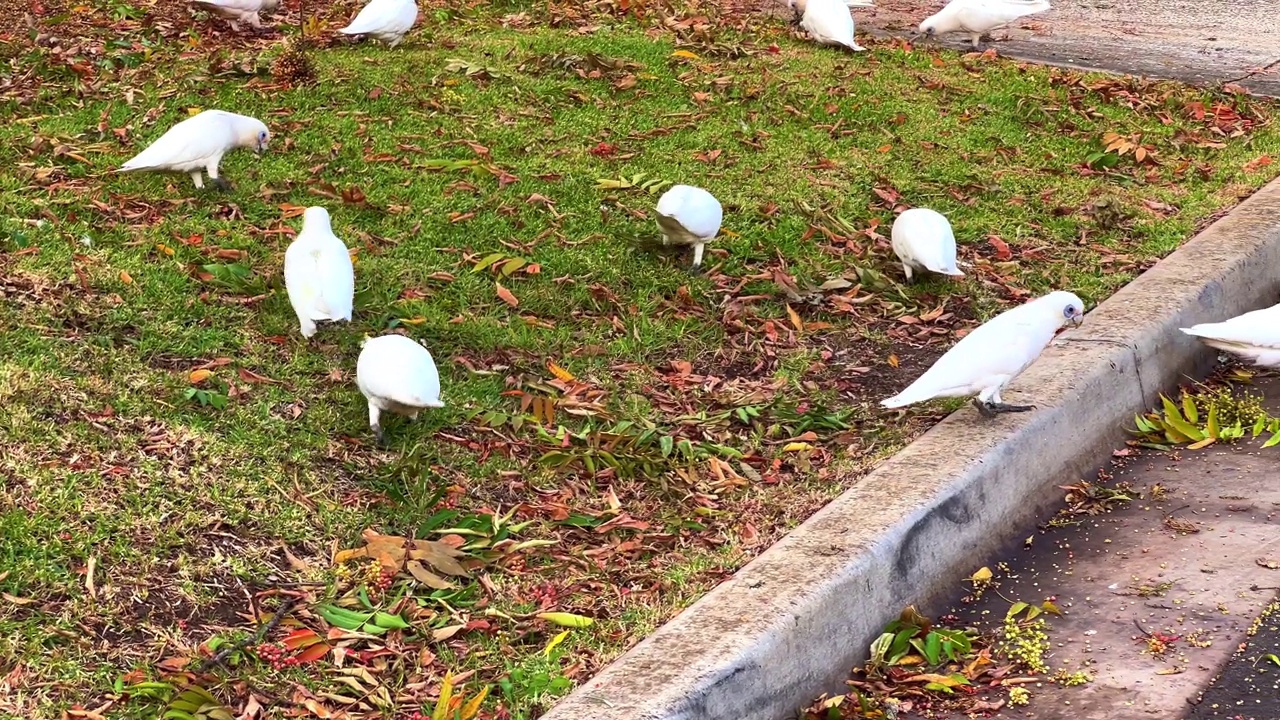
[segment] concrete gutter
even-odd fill
[[[544,720],[781,720],[824,692],[841,691],[849,668],[864,661],[870,641],[907,603],[934,610],[983,557],[1010,542],[1010,535],[1061,499],[1057,486],[1092,471],[1104,460],[1098,453],[1124,439],[1123,426],[1185,374],[1198,375],[1210,367],[1215,356],[1177,328],[1228,317],[1277,302],[1280,291],[1280,180],[1273,182],[1088,314],[1084,325],[1063,335],[1005,394],[1007,401],[1036,403],[1038,411],[983,421],[970,407],[954,413],[848,490],[740,571],[609,666],[543,716]]]

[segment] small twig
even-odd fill
[[[1170,518],[1177,513],[1183,510],[1188,509],[1192,507],[1192,505],[1188,504],[1171,511],[1164,516],[1166,519]]]
[[[1133,621],[1136,628],[1145,636],[1149,638],[1155,637],[1148,632],[1141,626],[1139,621],[1135,618]]]
[[[1251,585],[1249,589],[1250,591],[1273,590],[1280,590],[1280,586],[1272,587],[1266,587],[1255,585]]]
[[[302,597],[295,595],[282,603],[269,622],[259,628],[252,638],[235,643],[224,648],[212,657],[202,663],[198,671],[202,673],[223,662],[233,653],[244,649],[250,645],[259,643],[275,629],[286,615],[298,604],[302,601]]]

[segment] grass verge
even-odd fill
[[[47,11],[34,51],[19,38],[0,47],[10,72],[0,85],[0,311],[3,450],[0,454],[0,668],[12,717],[53,717],[68,706],[130,719],[174,708],[190,714],[312,712],[395,718],[432,710],[448,684],[491,717],[529,718],[704,592],[947,411],[937,406],[884,414],[874,404],[907,384],[967,328],[1027,296],[1066,287],[1095,303],[1275,174],[1269,159],[1280,150],[1269,105],[1251,98],[882,44],[855,58],[796,41],[779,21],[696,4],[644,16],[610,3],[450,9],[423,4],[422,28],[395,52],[330,37],[355,8],[338,4],[310,22],[313,80],[282,71],[275,38],[246,39],[186,10],[107,3]],[[193,108],[216,107],[258,116],[273,128],[273,149],[260,161],[235,153],[223,164],[234,193],[195,193],[185,178],[109,172]],[[357,256],[357,319],[302,343],[280,284],[280,263],[302,207],[322,203]],[[447,409],[389,429],[391,449],[373,447],[352,377],[360,336],[394,330],[424,340],[440,363]],[[726,223],[703,278],[687,274],[687,259],[645,252],[656,195],[672,181],[707,186],[726,204]],[[897,209],[929,205],[952,218],[968,277],[903,287],[885,237]],[[297,24],[296,7],[276,19]]]

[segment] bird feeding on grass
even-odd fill
[[[949,222],[942,214],[928,208],[912,208],[901,213],[894,221],[891,232],[892,248],[902,264],[906,280],[912,283],[914,270],[925,271],[962,278],[963,273],[957,269],[957,256],[954,235]]]
[[[302,336],[309,339],[317,332],[317,321],[350,321],[353,310],[354,286],[354,269],[349,250],[340,239],[333,234],[328,211],[322,207],[314,206],[306,209],[303,215],[303,226],[284,254],[284,275],[286,288],[290,302],[299,320]]]
[[[1205,345],[1240,356],[1258,366],[1267,367],[1280,367],[1280,304],[1268,308],[1252,311],[1219,323],[1206,323],[1180,329],[1183,333],[1199,338]]]
[[[1059,330],[1068,324],[1079,326],[1083,320],[1083,303],[1075,294],[1063,291],[1055,291],[997,315],[965,336],[904,391],[880,403],[887,408],[896,408],[940,397],[974,397],[973,403],[980,413],[989,418],[1003,412],[1020,412],[1032,410],[1035,406],[1004,404],[1000,396],[1001,391],[1037,358]]]
[[[656,222],[662,234],[664,245],[684,245],[693,247],[692,272],[698,272],[702,263],[705,244],[714,240],[718,233],[723,219],[723,210],[719,201],[706,190],[686,185],[674,185],[661,196],[656,207]]]
[[[392,48],[396,47],[413,26],[418,16],[418,8],[414,0],[373,0],[364,6],[348,26],[338,31],[345,35],[368,35]]]
[[[919,26],[919,33],[912,38],[922,35],[932,38],[938,35],[954,32],[968,32],[973,49],[977,49],[982,36],[992,30],[1004,27],[1011,22],[1025,16],[1050,10],[1050,3],[1046,0],[952,0],[942,10],[923,21]]]
[[[272,12],[279,6],[279,0],[192,0],[193,4],[212,13],[220,16],[228,20],[233,30],[239,32],[239,23],[244,22],[256,29],[262,28],[259,15],[260,11]]]
[[[814,41],[820,44],[840,46],[854,52],[864,52],[865,48],[857,44],[854,36],[855,24],[849,7],[857,5],[846,4],[845,0],[788,0],[788,4],[799,18],[800,27],[808,33]]]
[[[203,189],[202,171],[207,173],[213,185],[223,190],[230,189],[230,184],[219,175],[219,164],[225,153],[238,148],[253,148],[258,155],[267,149],[270,135],[266,125],[255,118],[219,110],[206,110],[176,124],[141,152],[119,168],[117,172],[148,171],[188,172],[197,189]]]
[[[437,368],[429,351],[409,337],[395,334],[364,339],[357,364],[357,384],[368,403],[370,425],[379,444],[385,445],[385,437],[380,420],[383,411],[406,416],[413,422],[422,409],[445,407],[440,398],[440,382]]]

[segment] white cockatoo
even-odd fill
[[[1198,324],[1190,328],[1181,328],[1182,332],[1196,337],[1209,346],[1241,356],[1256,365],[1266,367],[1280,367],[1280,304],[1268,308],[1252,311],[1222,322]]]
[[[298,318],[303,338],[311,338],[317,331],[316,321],[351,321],[354,296],[354,267],[347,247],[332,231],[329,213],[324,207],[314,206],[305,210],[301,229],[286,251],[284,261],[284,277],[289,300]]]
[[[913,271],[918,270],[959,277],[964,275],[957,268],[956,244],[950,223],[942,214],[928,208],[913,208],[905,211],[896,218],[891,230],[892,248],[902,264],[907,282],[913,281]]]
[[[386,443],[380,420],[381,413],[385,411],[407,416],[412,422],[423,409],[445,407],[440,398],[440,381],[437,369],[430,352],[413,340],[403,335],[390,334],[364,340],[357,364],[357,384],[368,403],[370,425],[379,443]]]
[[[951,0],[942,10],[924,20],[919,26],[919,33],[930,37],[953,32],[968,32],[973,48],[978,48],[981,36],[1025,16],[1046,11],[1052,9],[1048,0]]]
[[[280,0],[191,0],[192,3],[205,10],[222,17],[228,20],[233,30],[239,31],[239,23],[244,22],[255,28],[262,28],[258,12],[272,12],[279,6]]]
[[[1000,398],[1001,391],[1036,359],[1061,328],[1068,324],[1078,326],[1083,320],[1083,303],[1076,295],[1065,291],[1055,291],[1000,314],[970,332],[940,358],[921,376],[900,394],[880,402],[885,408],[896,408],[940,397],[974,397],[973,404],[984,416],[991,417],[1000,412],[1019,412],[1033,409],[1033,405],[1005,405]]]
[[[162,171],[187,172],[198,190],[203,188],[202,171],[207,172],[212,183],[220,189],[229,189],[230,185],[219,174],[219,164],[224,154],[237,148],[253,148],[258,155],[267,149],[270,135],[266,125],[255,118],[218,110],[206,110],[175,125],[159,138],[119,168],[117,172],[144,171]]]
[[[663,245],[685,245],[694,247],[692,269],[696,273],[700,268],[703,258],[705,244],[713,240],[718,234],[723,218],[723,210],[719,201],[709,192],[701,188],[685,185],[673,185],[660,197],[656,209],[656,222],[663,236]]]
[[[397,46],[413,26],[418,16],[418,7],[413,0],[372,0],[364,6],[348,26],[339,30],[342,34],[353,35],[368,35],[392,47]]]
[[[841,46],[851,51],[860,52],[866,49],[857,44],[854,35],[855,26],[850,7],[859,6],[847,3],[843,0],[788,0],[788,4],[799,18],[800,27],[808,33],[814,41],[820,44]]]

